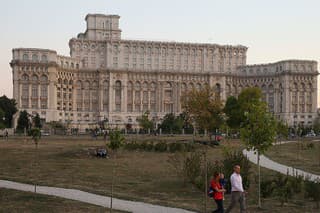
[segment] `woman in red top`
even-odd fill
[[[214,199],[217,205],[217,209],[212,213],[224,213],[223,202],[223,192],[225,192],[225,190],[220,184],[220,174],[216,172],[215,171],[213,179],[211,181],[211,186],[214,191],[213,199]]]

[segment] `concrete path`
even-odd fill
[[[263,155],[261,155],[260,158],[260,165],[263,167],[279,172],[283,174],[288,174],[292,176],[299,175],[304,177],[305,178],[307,177],[311,179],[309,180],[316,181],[320,181],[320,175],[316,175],[308,172],[278,163],[270,159]],[[243,149],[243,154],[247,156],[250,161],[256,164],[257,164],[257,155],[253,152],[255,151],[249,151],[245,149],[244,151]],[[297,142],[295,141],[285,141],[280,144],[288,143]],[[315,140],[313,141],[317,141],[319,140]],[[274,144],[277,145],[279,144]]]
[[[110,208],[110,197],[98,195],[78,190],[52,187],[42,186],[37,186],[37,193],[47,195],[51,195],[64,198],[83,202],[105,207]],[[140,202],[137,202],[124,200],[113,198],[113,209],[136,213],[191,213],[193,212],[182,209],[167,207]],[[34,187],[33,185],[3,180],[0,180],[0,188],[14,189],[17,190],[30,192],[34,192]]]

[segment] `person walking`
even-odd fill
[[[235,165],[234,167],[234,171],[230,178],[231,186],[231,201],[229,206],[226,211],[226,213],[229,213],[235,206],[238,201],[240,204],[240,211],[241,213],[245,213],[246,212],[245,201],[245,193],[243,187],[241,174],[240,176],[240,167],[239,165]]]
[[[212,212],[213,213],[224,213],[223,200],[223,192],[225,192],[225,188],[224,190],[220,183],[220,173],[216,172],[215,171],[214,176],[211,182],[211,187],[213,190],[214,191],[213,198],[215,201],[217,205],[217,209]]]

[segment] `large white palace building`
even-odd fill
[[[110,123],[125,124],[129,123],[136,124],[136,118],[148,110],[153,119],[158,120],[168,113],[181,113],[180,97],[188,90],[209,85],[216,88],[224,101],[229,95],[237,96],[243,88],[255,86],[261,88],[271,111],[290,125],[298,124],[311,125],[317,113],[317,62],[306,60],[285,60],[274,63],[250,65],[246,64],[247,47],[215,44],[126,40],[121,39],[121,31],[119,27],[119,15],[88,14],[85,19],[87,23],[87,30],[69,41],[70,56],[60,56],[55,50],[28,48],[19,48],[13,49],[13,58],[11,62],[13,77],[13,96],[17,102],[18,110],[26,110],[32,114],[38,113],[46,122],[53,121],[69,122],[73,126],[85,127],[89,124],[107,119]]]

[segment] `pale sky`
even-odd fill
[[[247,54],[247,64],[266,63],[289,59],[310,59],[320,61],[320,0],[208,0],[161,0],[155,1],[147,0],[42,0],[0,0],[0,26],[1,30],[0,49],[0,95],[6,95],[12,98],[12,73],[9,64],[12,57],[12,48],[24,47],[28,48],[46,48],[56,50],[58,54],[69,55],[68,40],[85,30],[85,14],[92,13],[117,14],[121,16],[120,25],[122,32],[122,38],[133,39],[186,41],[225,44],[241,44],[249,47]]]

